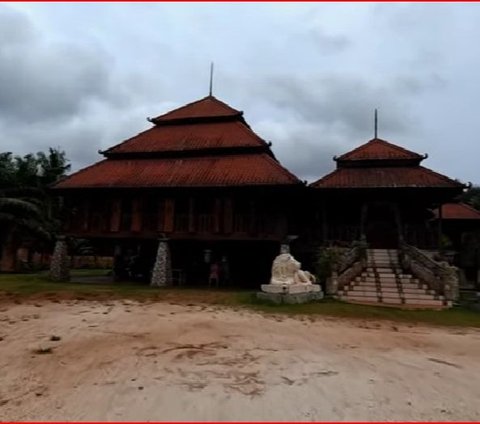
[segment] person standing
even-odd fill
[[[212,282],[215,282],[215,284],[218,288],[219,284],[219,273],[220,269],[219,264],[215,261],[210,265],[209,280],[208,279],[209,284],[209,288],[211,286]]]

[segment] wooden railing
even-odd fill
[[[416,277],[428,285],[429,289],[434,290],[437,294],[442,295],[448,300],[454,300],[458,299],[459,291],[459,279],[458,268],[451,266],[446,262],[440,262],[435,260],[417,248],[406,243],[402,242],[400,245],[400,257],[401,263],[404,269],[409,271]]]
[[[366,266],[367,252],[367,245],[363,240],[358,242],[355,242],[353,247],[345,249],[336,248],[338,255],[332,267],[332,272],[331,277],[327,279],[326,289],[326,293],[330,295],[336,295],[339,290],[343,290],[344,286],[361,273]]]

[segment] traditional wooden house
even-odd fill
[[[153,127],[121,143],[101,152],[105,159],[71,175],[55,185],[54,190],[65,199],[65,205],[69,213],[65,220],[65,235],[90,240],[100,254],[115,254],[117,276],[149,278],[157,250],[159,235],[168,242],[174,278],[179,281],[206,283],[209,277],[209,268],[213,262],[220,262],[224,280],[254,284],[268,280],[272,260],[278,252],[280,244],[289,234],[298,232],[296,227],[301,220],[296,218],[298,200],[306,188],[304,184],[277,161],[268,143],[258,136],[246,122],[241,111],[236,110],[212,96],[204,98],[149,120]]]
[[[449,306],[457,296],[458,280],[452,268],[434,261],[426,251],[441,247],[443,236],[443,206],[462,193],[465,185],[420,165],[427,157],[377,138],[334,159],[338,165],[334,171],[308,186],[287,170],[276,160],[270,145],[253,132],[241,113],[211,95],[150,120],[152,128],[102,152],[104,160],[73,174],[56,184],[54,188],[64,199],[68,214],[65,218],[64,235],[90,240],[99,255],[114,255],[114,275],[119,278],[141,278],[159,285],[175,282],[206,283],[218,274],[222,281],[255,287],[268,281],[272,261],[286,241],[296,240],[292,247],[293,253],[311,270],[319,246],[345,246],[347,252],[338,263],[335,287],[326,291],[351,301],[418,304],[436,307]],[[65,242],[59,242],[54,258],[61,257]],[[356,241],[370,248],[369,253],[351,245]],[[51,269],[61,270],[60,262],[54,261]],[[434,217],[433,209],[438,209],[438,218]]]
[[[431,225],[432,209],[438,208],[440,221],[442,214],[442,205],[462,193],[465,186],[461,183],[422,166],[421,162],[428,156],[418,154],[378,138],[374,138],[361,146],[334,159],[337,165],[335,170],[309,186],[315,191],[317,217],[314,226],[317,230],[313,236],[324,244],[335,243],[350,243],[354,240],[364,239],[372,248],[397,248],[401,240],[421,248],[438,248],[440,225]]]

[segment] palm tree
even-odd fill
[[[40,151],[36,156],[29,154],[22,157],[18,156],[13,157],[9,152],[0,154],[0,259],[3,263],[3,268],[11,271],[15,266],[15,252],[24,241],[31,241],[45,245],[49,244],[59,229],[60,223],[58,218],[60,211],[60,203],[49,194],[47,190],[49,185],[65,174],[70,168],[64,152],[50,148],[48,155]]]
[[[0,191],[0,230],[0,254],[5,270],[14,270],[15,266],[15,254],[18,248],[24,240],[28,238],[39,240],[46,242],[50,241],[51,237],[40,207],[36,203],[34,199],[23,198],[10,195],[6,195],[6,191]]]

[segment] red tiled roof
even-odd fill
[[[55,185],[55,189],[116,187],[120,188],[161,187],[200,187],[266,185],[283,185],[300,184],[300,180],[280,165],[277,161],[266,153],[254,154],[211,156],[189,158],[139,159],[106,159],[69,176]]]
[[[195,150],[210,148],[241,147],[267,146],[266,142],[257,135],[246,125],[240,121],[225,122],[156,126],[149,129],[105,151],[106,154],[115,153],[157,152]]]
[[[243,113],[235,109],[234,109],[225,103],[212,96],[207,96],[207,97],[183,106],[152,119],[152,122],[159,123],[173,120],[177,120],[197,118],[218,117],[239,116]]]
[[[423,159],[423,156],[383,140],[375,138],[349,152],[342,155],[337,158],[338,161],[357,161],[364,160],[413,159],[419,160]]]
[[[428,187],[461,188],[462,184],[442,175],[421,166],[414,166],[410,167],[380,167],[358,168],[339,168],[310,185],[315,188],[373,188]]]
[[[480,220],[480,212],[469,205],[462,203],[449,203],[442,205],[442,219],[453,220]],[[433,210],[435,217],[438,217],[438,209]]]

